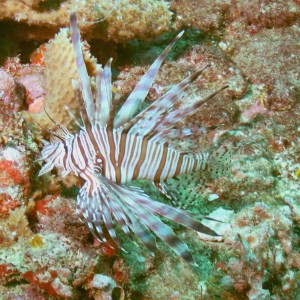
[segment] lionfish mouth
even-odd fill
[[[77,213],[88,226],[92,234],[101,242],[111,247],[122,247],[114,228],[118,225],[129,238],[134,233],[152,253],[157,247],[154,234],[166,243],[176,253],[191,264],[195,263],[186,244],[179,239],[171,228],[161,221],[159,215],[202,233],[217,236],[215,232],[198,221],[182,210],[154,200],[145,194],[142,189],[123,184],[132,180],[142,178],[152,180],[161,191],[166,191],[164,180],[184,173],[211,171],[218,165],[226,166],[229,157],[227,148],[223,147],[203,153],[188,153],[171,146],[173,139],[182,139],[191,134],[195,133],[195,129],[186,129],[173,133],[178,122],[182,122],[215,95],[227,87],[226,86],[204,98],[187,105],[185,101],[185,89],[195,80],[207,66],[187,77],[143,111],[136,115],[139,106],[145,99],[161,65],[174,44],[184,33],[180,32],[171,43],[152,64],[117,113],[114,110],[111,79],[111,58],[104,67],[97,65],[96,90],[93,94],[84,60],[81,46],[79,29],[76,14],[72,13],[70,20],[70,28],[80,82],[72,81],[78,103],[83,124],[78,133],[73,135],[64,128],[60,143],[46,145],[48,151],[42,151],[42,157],[46,162],[39,174],[44,174],[55,166],[63,167],[65,173],[74,172],[86,180],[77,197]]]

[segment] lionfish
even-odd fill
[[[174,138],[174,127],[179,121],[183,121],[197,109],[225,87],[190,105],[184,104],[185,89],[199,76],[203,69],[190,75],[145,109],[137,114],[138,107],[145,99],[161,65],[174,44],[183,35],[182,31],[152,64],[116,114],[114,110],[111,77],[111,58],[103,68],[97,64],[96,85],[95,92],[93,92],[83,56],[76,14],[72,13],[70,19],[70,28],[80,82],[73,80],[73,86],[78,103],[82,122],[76,122],[81,127],[78,133],[72,134],[60,124],[62,135],[54,134],[49,142],[44,141],[44,147],[41,152],[41,159],[46,162],[40,171],[39,176],[49,172],[54,166],[62,171],[62,176],[72,172],[86,180],[77,197],[76,211],[79,216],[88,226],[92,234],[101,242],[112,248],[122,248],[115,230],[116,223],[129,238],[133,232],[152,253],[156,250],[156,242],[153,233],[166,243],[176,253],[191,264],[195,263],[186,244],[177,237],[172,229],[157,216],[161,216],[200,232],[213,236],[217,234],[182,210],[151,199],[140,187],[125,185],[129,182],[138,179],[152,180],[161,191],[165,190],[164,179],[173,178],[181,174],[204,171],[209,165],[211,157],[222,156],[226,151],[225,147],[220,151],[194,154],[176,149],[168,142]],[[188,129],[175,134],[181,139],[190,134]]]

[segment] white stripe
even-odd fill
[[[115,168],[112,164],[110,157],[110,147],[107,133],[106,128],[102,128],[98,126],[94,127],[92,127],[92,132],[94,135],[95,139],[100,151],[104,158],[106,163],[106,167],[104,171],[106,177],[114,181],[116,180]]]
[[[172,149],[169,145],[168,148],[165,164],[163,170],[161,174],[161,179],[163,179],[167,178],[171,168],[173,162],[172,158],[173,152],[174,154],[174,149]]]
[[[150,173],[149,175],[148,172],[147,172],[149,168],[149,162],[151,162],[151,159],[155,148],[155,144],[154,144],[149,141],[146,148],[146,153],[144,161],[141,166],[139,173],[138,178],[144,178],[151,179]],[[148,173],[148,177],[147,175]]]
[[[120,148],[120,144],[122,132],[122,130],[117,129],[113,129],[113,136],[115,147],[115,158],[116,164],[118,164],[118,160]]]
[[[130,181],[132,180],[135,168],[136,167],[138,162],[141,155],[142,147],[143,138],[139,136],[137,136],[135,137],[136,141],[135,151],[131,159],[131,161],[129,165],[128,166],[128,175],[127,180]]]
[[[74,156],[76,162],[79,168],[82,169],[86,166],[85,163],[85,161],[80,149],[79,145],[78,140],[80,137],[77,135],[75,135],[74,140],[74,147],[73,152],[74,150],[76,154]]]
[[[124,154],[123,159],[121,163],[121,169],[120,167],[121,177],[121,181],[123,182],[127,182],[128,178],[128,164],[130,163],[130,159],[132,159],[132,157],[130,156],[132,149],[132,148],[134,141],[134,136],[127,134],[125,138]]]
[[[153,180],[158,169],[160,165],[162,159],[163,153],[163,146],[159,146],[157,147],[156,148],[156,153],[154,159],[153,157],[153,162],[156,162],[151,164],[152,168],[150,168],[149,173],[154,175],[150,178]]]
[[[174,149],[174,157],[173,161],[171,165],[170,173],[169,174],[169,178],[175,177],[174,176],[174,175],[176,171],[180,156],[180,152],[179,151],[175,151]]]

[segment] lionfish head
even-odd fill
[[[44,146],[41,152],[41,156],[39,160],[44,161],[46,162],[42,168],[41,169],[38,175],[40,176],[50,171],[55,167],[64,171],[66,171],[64,165],[64,159],[66,155],[66,150],[63,141],[57,138],[53,138],[50,143],[46,141],[42,141],[44,145]]]

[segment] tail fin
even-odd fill
[[[232,155],[236,150],[235,146],[231,146],[221,145],[210,150],[210,152],[208,160],[207,171],[210,179],[215,179],[224,176],[228,175],[230,167]]]
[[[163,223],[157,215],[164,217],[200,232],[214,236],[218,236],[215,232],[191,217],[188,214],[181,210],[153,200],[146,195],[140,188],[116,184],[108,179],[99,175],[96,182],[87,182],[80,191],[77,200],[77,211],[84,219],[94,236],[104,243],[111,247],[120,246],[114,227],[115,224],[119,224],[124,233],[129,236],[133,232],[151,252],[155,251],[156,247],[155,237],[152,233],[168,244],[171,249],[181,257],[190,263],[195,265],[193,258],[189,251],[187,245],[178,238],[170,227]],[[104,233],[108,232],[108,238]]]
[[[233,154],[239,149],[233,145],[222,145],[208,148],[203,151],[207,154],[207,158],[202,165],[201,170],[197,170],[191,173],[178,175],[176,178],[169,178],[163,182],[156,183],[156,187],[174,203],[178,207],[185,209],[199,208],[203,199],[203,195],[206,194],[205,189],[210,183],[216,179],[230,176],[231,172],[232,158]]]

